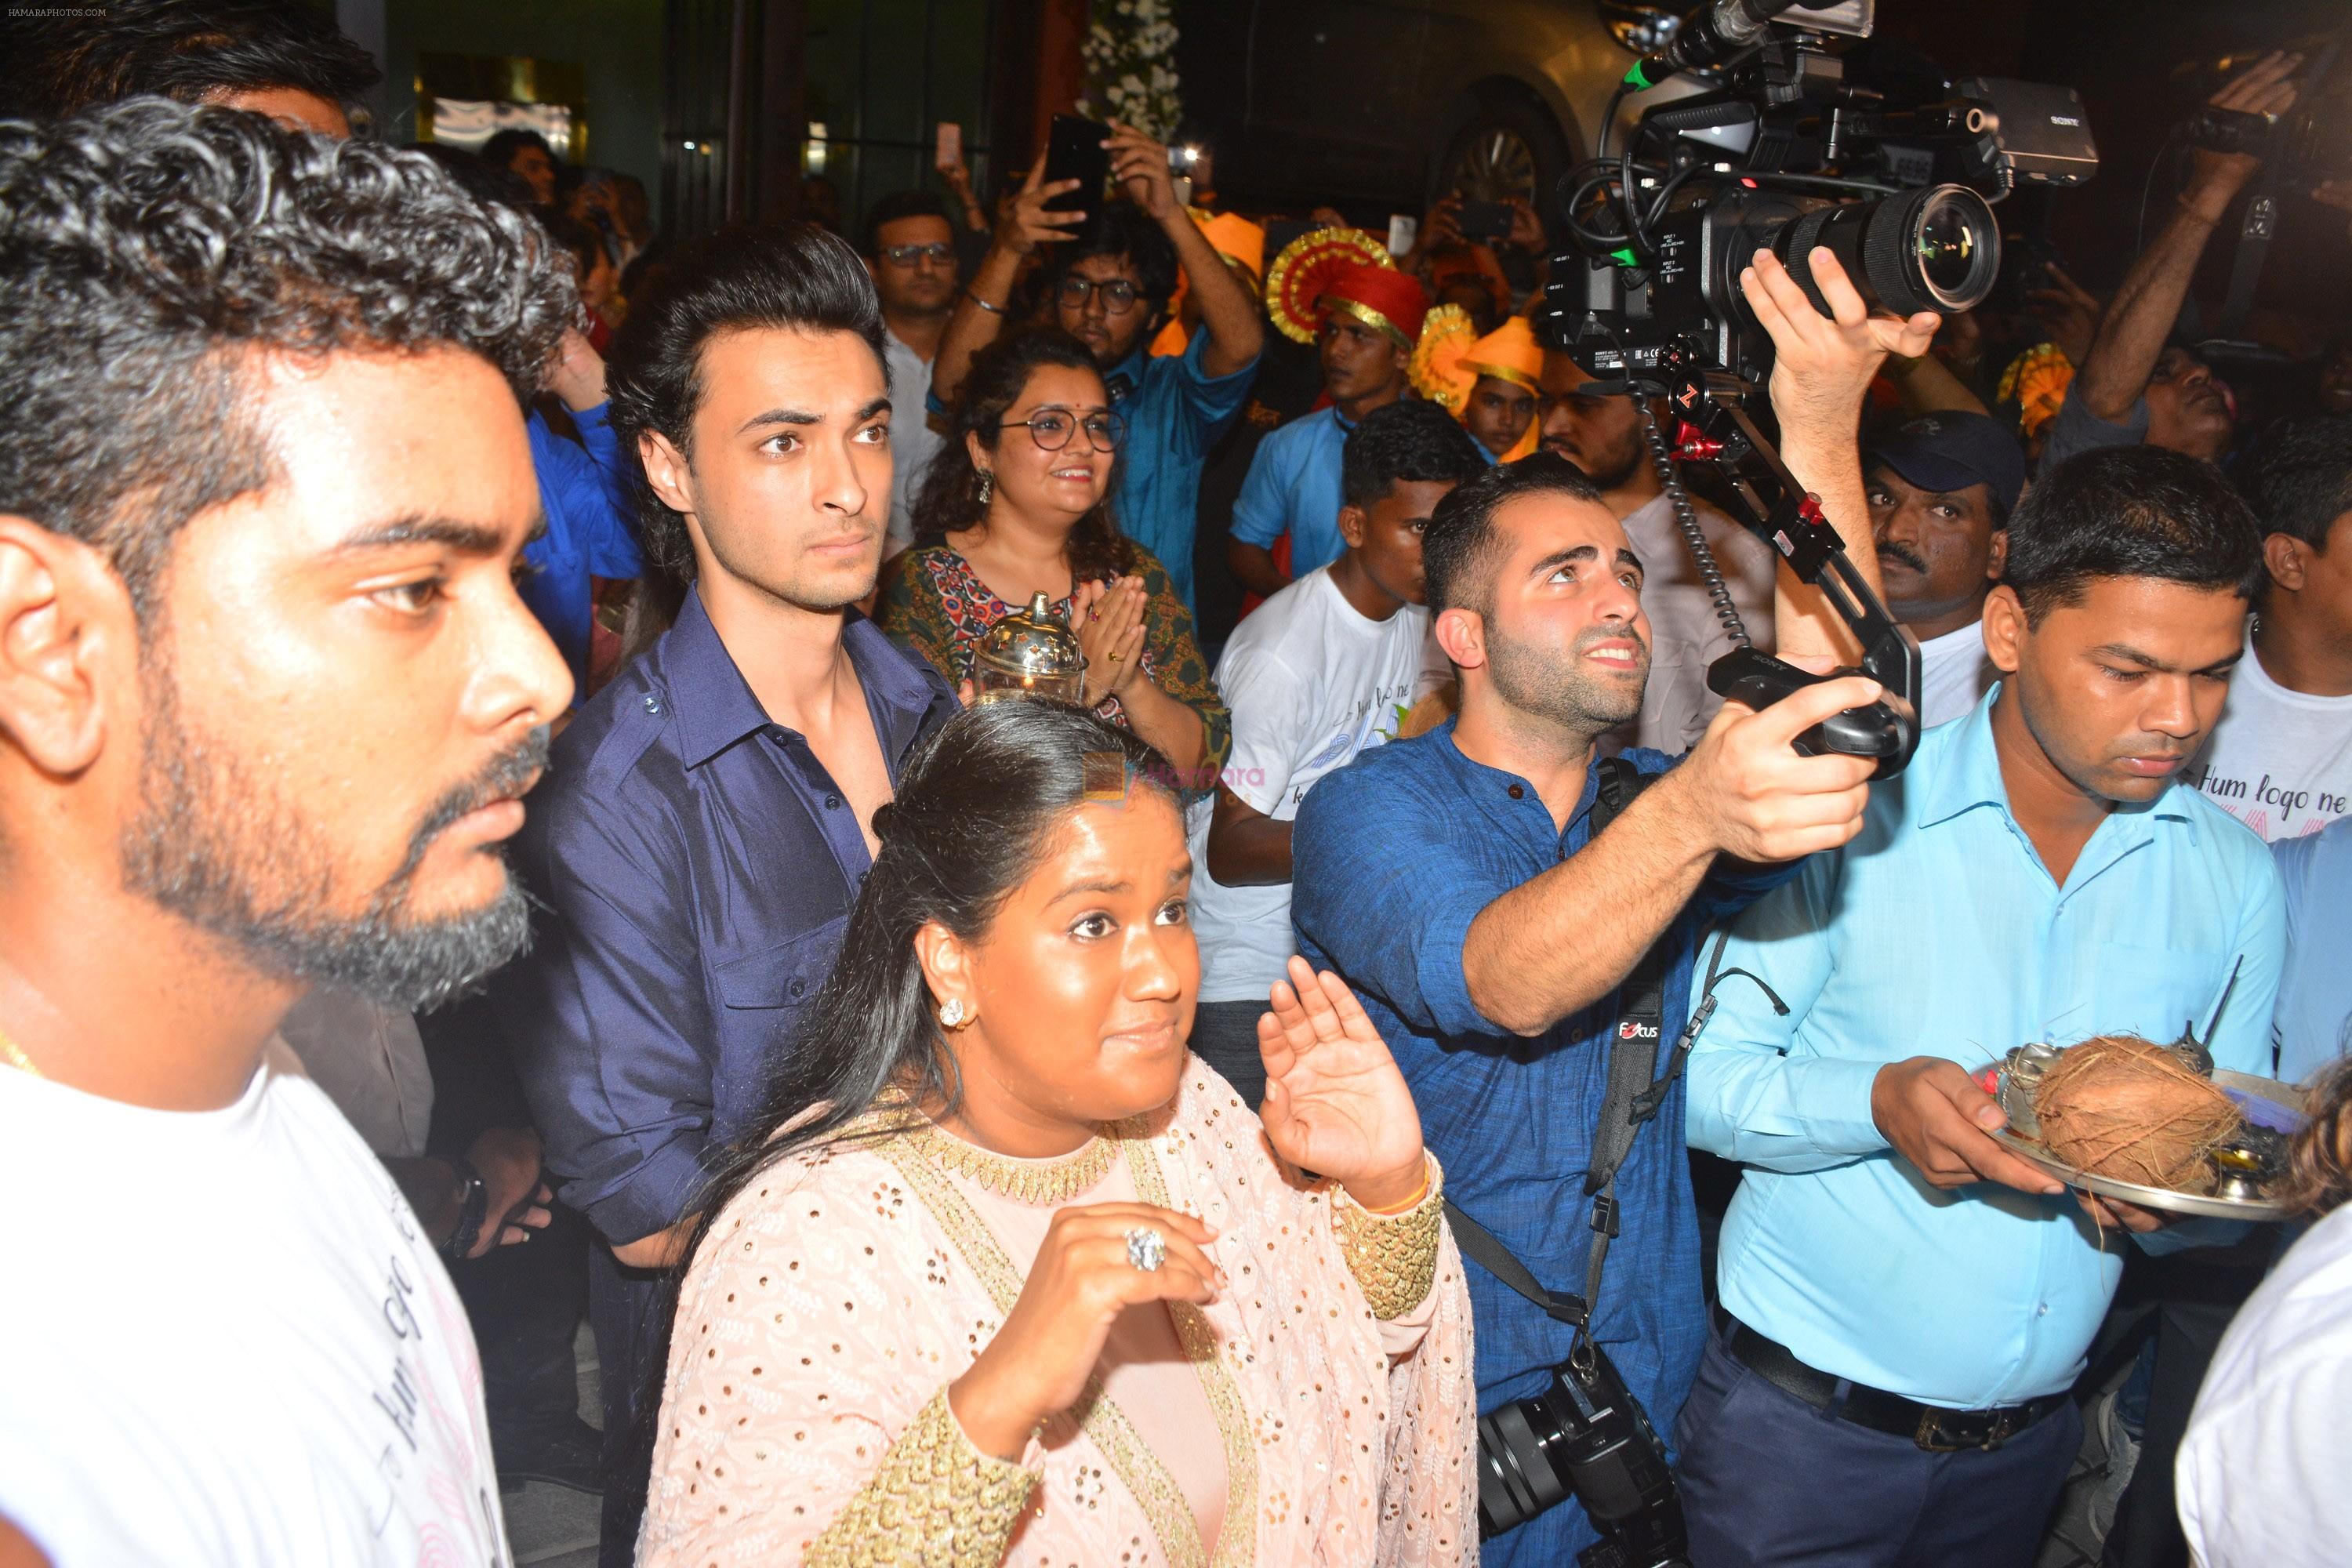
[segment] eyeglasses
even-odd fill
[[[1138,290],[1132,281],[1123,279],[1097,281],[1072,273],[1063,279],[1058,289],[1060,303],[1078,310],[1086,310],[1094,295],[1099,292],[1106,313],[1113,315],[1125,314],[1134,307],[1138,298]]]
[[[1081,421],[1066,412],[1041,411],[1025,421],[1002,424],[1000,429],[1026,427],[1039,449],[1055,452],[1066,447],[1081,423],[1095,451],[1113,452],[1123,439],[1126,430],[1126,419],[1117,412],[1103,412],[1088,415]]]
[[[945,265],[952,260],[954,252],[949,245],[935,242],[921,245],[907,244],[884,247],[881,250],[882,257],[894,266],[912,267],[924,260]]]

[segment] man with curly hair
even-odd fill
[[[286,132],[258,116],[143,99],[0,133],[0,1224],[17,1256],[52,1265],[39,1288],[0,1290],[0,1562],[504,1563],[507,1552],[473,1346],[450,1279],[390,1176],[271,1037],[279,1018],[314,984],[341,986],[400,1008],[428,1006],[502,963],[525,939],[528,911],[501,859],[572,685],[559,655],[514,591],[513,571],[540,511],[520,405],[555,351],[572,296],[528,219],[474,203],[424,158]]]
[[[352,113],[382,74],[369,53],[337,30],[331,14],[301,0],[142,0],[134,5],[15,7],[0,15],[0,114],[52,120],[138,94],[158,94],[186,104],[211,104],[261,112],[293,127],[336,136],[350,135]]]

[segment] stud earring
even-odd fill
[[[939,1007],[939,1019],[942,1026],[952,1030],[960,1028],[967,1022],[967,1014],[964,1003],[961,998],[951,997]]]
[[[992,498],[994,480],[992,470],[982,470],[979,480],[978,494],[978,503],[984,508],[989,505]]]

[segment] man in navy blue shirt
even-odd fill
[[[873,588],[890,504],[890,423],[878,304],[862,262],[845,243],[811,228],[722,235],[676,262],[664,293],[634,313],[615,345],[609,377],[615,426],[637,451],[650,489],[645,539],[655,564],[692,583],[674,627],[587,704],[560,740],[514,856],[519,875],[541,906],[531,951],[446,1026],[513,1056],[563,1201],[584,1213],[602,1243],[592,1250],[590,1308],[600,1355],[608,1465],[602,1561],[629,1561],[646,1478],[623,1458],[662,1332],[663,1279],[722,1148],[753,1124],[768,1074],[833,963],[846,916],[875,848],[869,825],[913,746],[957,707],[940,678],[851,608]]]
[[[1624,752],[1643,774],[1664,774],[1596,837],[1593,741],[1640,710],[1651,632],[1641,605],[1643,569],[1615,516],[1575,466],[1549,453],[1488,470],[1443,500],[1423,536],[1426,587],[1439,640],[1460,679],[1460,714],[1428,735],[1370,751],[1310,793],[1294,826],[1294,920],[1305,956],[1348,977],[1409,1079],[1452,1196],[1551,1290],[1584,1290],[1591,1206],[1582,1189],[1619,1020],[1619,985],[1654,942],[1668,944],[1660,1042],[1671,1042],[1687,1016],[1690,961],[1701,925],[1787,879],[1800,857],[1844,843],[1860,828],[1869,763],[1856,758],[1796,755],[1792,738],[1835,710],[1875,700],[1877,684],[1855,676],[1811,688],[1761,712],[1727,703],[1681,763],[1645,749]],[[1813,491],[1865,574],[1874,567],[1854,434],[1864,391],[1886,349],[1924,353],[1936,318],[1874,321],[1832,258],[1815,251],[1814,275],[1838,315],[1818,315],[1786,270],[1759,251],[1745,289],[1779,353],[1771,387],[1790,469]],[[1622,1226],[1595,1308],[1592,1331],[1662,1430],[1684,1401],[1706,1334],[1678,1083],[1615,1177]],[[1471,1262],[1480,1410],[1540,1392],[1570,1348],[1570,1332]],[[1598,1537],[1573,1500],[1486,1542],[1486,1563],[1564,1564]],[[1777,621],[1783,656],[1818,659],[1842,651],[1817,596],[1782,574]]]

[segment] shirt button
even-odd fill
[[[651,695],[646,695],[643,700],[645,711],[649,714],[659,714],[661,710],[661,706],[657,699]]]
[[[827,809],[838,808],[842,804],[839,795],[830,794],[825,796],[824,804]]]
[[[1522,785],[1515,783],[1508,785],[1507,791],[1509,797],[1516,800],[1523,798],[1525,792]]]
[[[805,979],[794,978],[789,984],[789,993],[791,996],[797,999],[804,994],[806,987]]]

